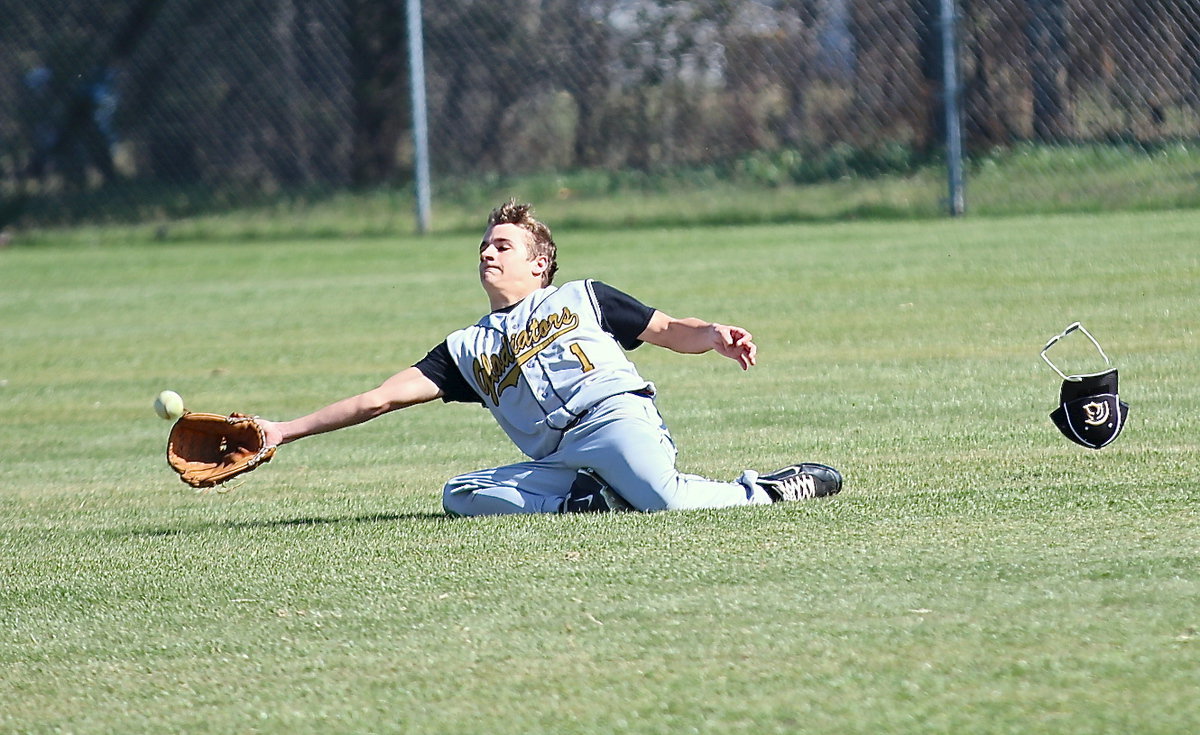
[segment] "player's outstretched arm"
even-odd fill
[[[644,342],[664,347],[684,354],[698,354],[713,350],[724,356],[734,360],[745,370],[756,364],[757,349],[750,332],[740,327],[709,322],[695,318],[678,319],[656,310],[639,338]]]
[[[411,367],[396,374],[374,389],[334,403],[306,416],[282,423],[258,419],[266,432],[268,443],[272,445],[284,444],[308,436],[324,433],[359,424],[392,411],[436,399],[442,395],[441,390],[416,367]]]

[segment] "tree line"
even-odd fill
[[[453,176],[586,168],[653,170],[729,164],[761,152],[791,151],[802,156],[839,146],[857,151],[901,150],[913,160],[936,156],[943,142],[941,0],[441,0],[424,6],[425,64],[435,173]],[[395,0],[3,0],[13,29],[0,54],[0,100],[11,113],[0,118],[0,175],[7,189],[95,188],[124,178],[174,186],[370,186],[407,181],[413,157],[404,2]],[[1147,141],[1194,136],[1200,84],[1200,10],[1184,0],[958,0],[958,55],[968,152],[1028,141],[1055,143],[1117,139]]]

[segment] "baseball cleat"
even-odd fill
[[[564,513],[578,513],[624,511],[633,510],[632,506],[627,502],[596,474],[589,470],[579,470],[560,511]]]
[[[757,477],[755,481],[771,498],[773,502],[793,501],[834,495],[841,490],[843,482],[841,474],[832,467],[816,463],[802,463],[783,468],[769,474]]]

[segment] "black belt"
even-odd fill
[[[578,425],[582,419],[604,400],[615,396],[628,394],[653,399],[656,393],[648,386],[639,389],[627,391],[610,396],[598,402],[580,414],[576,416],[561,429],[564,433]]]

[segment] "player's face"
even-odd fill
[[[541,287],[541,277],[547,266],[548,259],[541,255],[531,260],[529,256],[529,233],[518,225],[498,224],[488,228],[480,245],[479,258],[479,270],[481,283],[489,295],[501,293],[518,299]]]

